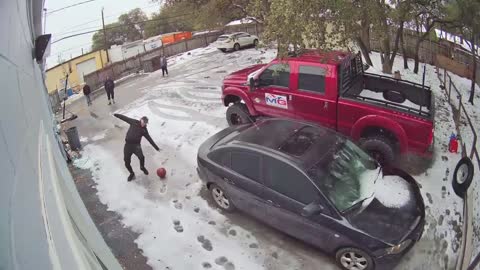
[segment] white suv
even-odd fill
[[[249,33],[242,32],[239,32],[235,33],[222,35],[219,37],[215,43],[216,47],[220,50],[224,52],[228,50],[234,50],[236,51],[243,47],[253,46],[257,46],[259,41],[257,36],[248,34]]]

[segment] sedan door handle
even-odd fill
[[[275,203],[271,200],[267,200],[267,204],[277,207],[280,207],[280,205]]]
[[[228,179],[229,178],[223,177],[222,179],[226,182],[232,185],[235,185],[235,181],[234,183],[233,181]]]

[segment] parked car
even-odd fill
[[[227,34],[219,36],[215,44],[218,49],[224,52],[231,50],[237,51],[244,47],[255,46],[255,47],[258,45],[259,41],[258,37],[244,32],[238,32],[231,34]]]
[[[291,120],[265,119],[252,124],[232,126],[214,135],[202,144],[198,153],[198,174],[205,183],[214,201],[222,210],[231,211],[238,209],[292,236],[308,243],[335,257],[338,264],[342,269],[390,269],[420,238],[423,232],[425,213],[424,203],[417,184],[411,176],[401,170],[382,168],[360,148],[343,136],[332,130],[312,124]]]
[[[225,77],[223,84],[223,104],[229,107],[226,114],[228,123],[234,125],[254,121],[257,116],[282,117],[311,121],[336,130],[348,136],[381,163],[390,163],[400,153],[412,152],[428,158],[432,156],[433,148],[434,116],[433,95],[429,87],[411,82],[373,74],[364,73],[361,56],[342,52],[329,52],[307,51],[302,54],[284,59],[276,59],[265,65],[256,65],[233,73]]]

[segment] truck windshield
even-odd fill
[[[347,140],[339,140],[333,151],[308,171],[308,174],[322,191],[331,201],[339,211],[343,212],[349,209],[353,206],[373,196],[375,188],[375,183],[380,173],[380,168],[375,161],[353,143]]]

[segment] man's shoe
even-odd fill
[[[144,167],[143,168],[139,168],[145,173],[143,174],[148,175],[149,174],[148,170]]]
[[[129,182],[135,179],[135,174],[131,173],[133,174],[130,174],[127,180],[129,181],[127,182]]]

